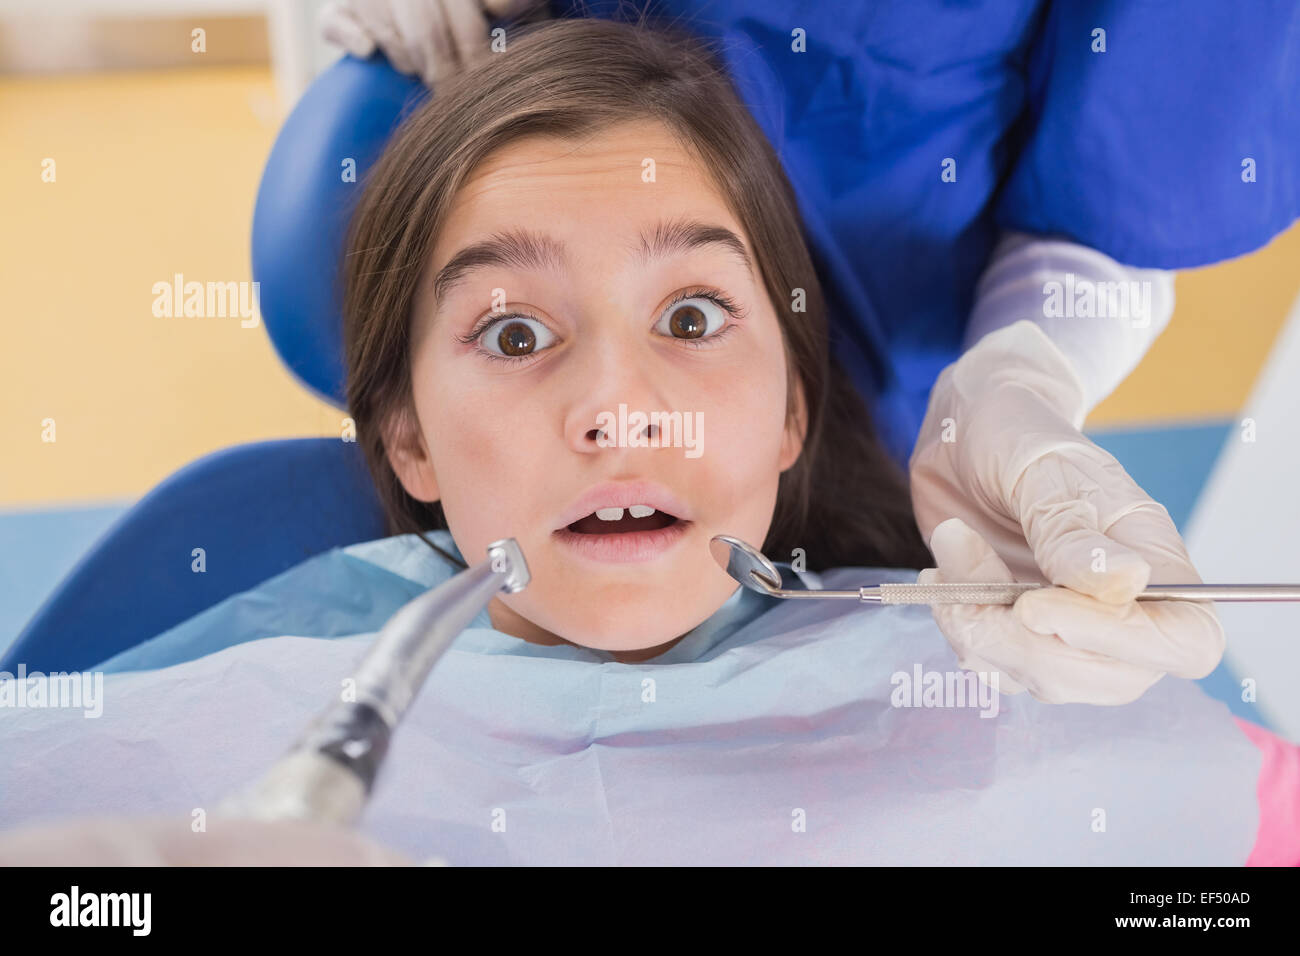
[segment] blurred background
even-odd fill
[[[181,273],[189,280],[251,281],[249,238],[258,179],[280,123],[311,79],[339,55],[318,39],[315,17],[324,0],[0,0],[0,291],[6,303],[0,352],[0,648],[7,645],[79,558],[125,509],[180,466],[217,449],[260,439],[338,434],[343,415],[302,388],[277,358],[263,327],[217,318],[176,322],[153,315],[153,284]],[[1088,418],[1087,434],[1113,453],[1180,525],[1204,581],[1300,583],[1300,561],[1288,539],[1296,525],[1293,486],[1300,473],[1300,227],[1295,226],[1265,248],[1236,260],[1178,274],[1174,320],[1135,373]],[[1218,605],[1229,637],[1226,664],[1205,685],[1240,712],[1241,678],[1256,681],[1259,719],[1294,741],[1300,738],[1300,605]],[[45,419],[56,421],[57,442],[41,440]],[[54,159],[54,182],[42,180],[45,160]]]

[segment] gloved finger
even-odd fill
[[[347,53],[360,58],[370,57],[375,49],[375,43],[354,17],[351,11],[337,0],[331,0],[321,10],[318,16],[318,24],[322,37],[327,41],[343,48]]]
[[[1080,596],[1072,597],[1046,590],[1025,596],[1017,606],[1021,621],[1033,629],[1054,632],[1070,643],[1187,678],[1200,678],[1212,672],[1222,658],[1225,644],[1223,625],[1211,603],[1164,601],[1116,606],[1111,613]],[[1167,509],[1148,498],[1106,528],[1106,537],[1140,554],[1152,569],[1150,583],[1202,583]]]
[[[446,6],[447,24],[460,68],[468,68],[483,60],[490,52],[489,24],[479,0],[443,0]]]
[[[1124,516],[1150,500],[1111,456],[1099,460],[1088,452],[1074,454],[1064,451],[1045,455],[1028,466],[1018,482],[1013,497],[1026,539],[1037,563],[1050,582],[1116,605],[1127,603],[1145,588],[1151,576],[1151,566],[1140,553],[1107,535],[1106,530]]]
[[[1179,676],[1197,679],[1211,673],[1222,658],[1225,646],[1225,637],[1221,620],[1212,602],[1145,601],[1140,604],[1153,624],[1177,650],[1160,667]],[[1192,563],[1182,538],[1167,510],[1157,502],[1150,501],[1143,507],[1122,517],[1107,531],[1111,537],[1139,551],[1152,566],[1151,584],[1200,584],[1203,580]]]
[[[294,820],[268,821],[208,818],[205,830],[194,832],[189,815],[177,816],[93,816],[46,822],[0,833],[0,866],[232,866],[413,865],[413,860],[373,842],[370,838],[350,828]]]
[[[942,632],[953,647],[963,668],[998,673],[1000,689],[1009,694],[1027,690],[1034,699],[1051,704],[1080,703],[1115,705],[1133,702],[1162,677],[1163,673],[1069,646],[1056,635],[1034,633],[1019,623],[1008,606],[935,605],[933,611]]]
[[[446,20],[445,0],[384,0],[395,31],[411,64],[411,71],[417,74],[425,84],[430,86],[459,70],[459,63]]]
[[[486,18],[476,0],[392,0],[394,17],[400,33],[406,38],[408,49],[423,81],[430,86],[436,86],[460,72],[466,67],[466,45],[486,43],[487,29]]]
[[[1222,623],[1213,602],[1160,602],[1141,603],[1156,627],[1174,639],[1183,649],[1183,662],[1177,665],[1172,661],[1164,669],[1183,677],[1198,679],[1211,673],[1223,657],[1226,641]],[[1200,584],[1203,580],[1192,563],[1184,543],[1167,509],[1152,501],[1149,506],[1125,516],[1109,530],[1112,537],[1140,551],[1152,566],[1152,584]]]
[[[991,687],[993,675],[997,675],[997,688],[1001,693],[1011,695],[1025,692],[1025,688],[1010,675],[993,666],[971,650],[968,642],[961,637],[954,641],[952,634],[964,635],[971,633],[967,616],[953,613],[954,609],[961,610],[963,606],[932,605],[931,610],[941,631],[956,654],[958,666],[963,669],[976,672],[978,680]],[[920,570],[917,577],[917,584],[946,583],[936,567]]]
[[[1148,583],[1177,584],[1201,583],[1201,578],[1192,563],[1181,536],[1165,507],[1154,500],[1147,500],[1115,521],[1106,531],[1108,537],[1142,555],[1153,570]]]
[[[349,7],[356,21],[382,51],[393,68],[401,73],[419,75],[419,64],[413,56],[408,42],[395,20],[390,0],[352,0]]]
[[[938,570],[945,581],[957,583],[963,581],[985,583],[1012,583],[1014,578],[1004,562],[979,534],[961,519],[954,516],[938,524],[931,535],[930,548],[938,564]]]
[[[982,537],[957,517],[937,524],[931,536],[931,549],[940,567],[922,570],[918,575],[917,583],[957,583],[970,581],[1004,583],[1013,580],[1011,572]],[[998,690],[1007,694],[1021,693],[1026,689],[1011,674],[1000,672],[981,657],[975,649],[981,638],[988,638],[999,634],[999,616],[1006,616],[1009,609],[1003,607],[975,605],[931,605],[932,614],[958,658],[958,665],[964,669],[976,671],[982,683],[990,683],[986,676],[998,671]]]
[[[1134,701],[1162,676],[1161,672],[1067,645],[1058,635],[1033,632],[1018,620],[1013,606],[981,605],[933,605],[932,610],[941,630],[962,662],[977,658],[1017,686],[1027,689],[1034,698],[1047,703],[1073,703],[1119,704]],[[937,581],[1010,582],[1010,572],[989,545],[961,520],[954,518],[939,524],[931,538],[931,550],[940,566],[924,579]]]
[[[1016,618],[1027,628],[1039,634],[1054,634],[1070,645],[1142,667],[1196,680],[1210,674],[1221,660],[1226,642],[1222,625],[1212,605],[1188,601],[1133,602],[1122,606],[1110,605],[1066,589],[1047,588],[1022,595],[1015,605]]]
[[[1011,615],[1012,624],[1004,627],[999,636],[1000,640],[982,642],[980,652],[986,661],[1024,685],[1032,697],[1044,703],[1087,703],[1101,705],[1117,705],[1133,702],[1162,677],[1165,673],[1074,647],[1054,635],[1036,633],[1024,627]]]
[[[539,5],[539,0],[483,0],[483,6],[493,19],[507,19],[525,10],[530,6]]]
[[[938,564],[931,579],[938,583],[1009,583],[1014,580],[1007,566],[981,536],[962,520],[954,517],[937,524],[931,536],[930,548]],[[931,605],[933,614],[941,629],[961,659],[977,654],[981,643],[997,640],[1012,616],[1010,607],[994,605],[936,605]]]

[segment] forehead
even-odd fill
[[[650,121],[622,123],[574,140],[541,135],[525,137],[506,145],[482,161],[458,192],[435,247],[434,262],[441,262],[467,241],[504,226],[523,225],[554,230],[562,225],[555,216],[564,215],[564,221],[579,220],[586,226],[634,234],[637,223],[687,213],[693,218],[709,219],[742,234],[701,157],[689,147],[681,144],[666,125]]]

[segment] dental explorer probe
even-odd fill
[[[878,604],[965,604],[1012,605],[1024,592],[1054,585],[1035,583],[886,583],[849,590],[783,590],[780,572],[761,552],[736,537],[716,534],[710,541],[710,552],[719,565],[734,579],[749,589],[777,598],[808,599],[838,598]],[[1300,601],[1300,585],[1272,584],[1151,584],[1135,597],[1138,601],[1174,600],[1240,602],[1249,601]]]
[[[293,747],[256,782],[221,803],[215,811],[219,816],[265,820],[294,819],[347,825],[357,820],[373,787],[393,733],[443,652],[500,590],[513,594],[525,588],[531,579],[527,564],[515,538],[495,541],[487,547],[488,559],[459,573],[404,605],[387,621],[354,674],[355,693],[331,705],[311,723]]]

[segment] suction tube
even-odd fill
[[[348,825],[357,820],[375,783],[391,737],[443,652],[500,590],[512,594],[525,588],[531,578],[522,552],[513,537],[494,542],[487,548],[488,560],[463,571],[400,608],[385,625],[357,669],[354,685],[345,687],[342,700],[329,706],[308,728],[287,754],[254,784],[220,804],[215,812],[220,816],[270,820],[290,818]]]

